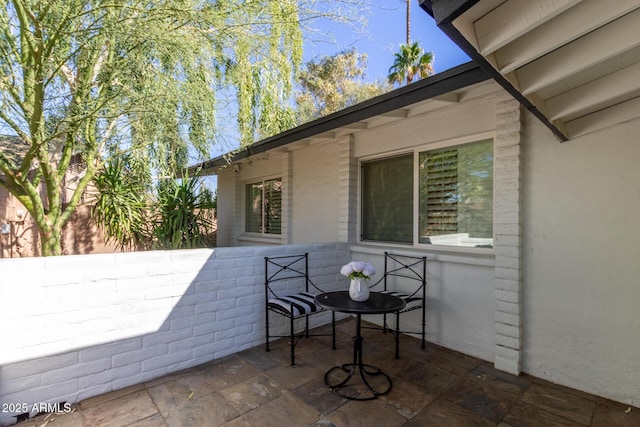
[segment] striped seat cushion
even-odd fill
[[[417,294],[412,296],[405,293],[391,290],[387,290],[385,291],[381,291],[380,293],[388,294],[403,299],[406,303],[405,310],[414,307],[422,305],[422,296]]]
[[[272,298],[268,300],[268,307],[289,316],[292,315],[295,317],[320,311],[323,309],[314,303],[315,294],[307,292],[300,292],[302,293],[293,294],[282,297]]]

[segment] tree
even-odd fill
[[[353,49],[330,56],[324,57],[317,61],[312,60],[306,63],[298,78],[300,89],[296,95],[296,105],[297,123],[300,124],[345,108],[389,91],[391,87],[385,82],[379,82],[369,83],[364,81],[366,65],[366,55],[360,54]]]
[[[424,53],[423,49],[419,46],[418,42],[414,42],[412,45],[400,45],[400,51],[394,54],[394,63],[389,69],[388,81],[392,84],[396,83],[401,84],[404,80],[408,85],[416,78],[424,78],[434,73],[433,64],[434,57],[432,52]]]
[[[184,175],[181,179],[170,179],[161,181],[158,186],[157,202],[154,206],[153,245],[163,249],[190,249],[205,246],[207,236],[210,232],[212,225],[207,214],[208,210],[213,207],[213,193],[206,191],[200,191],[198,179]]]
[[[77,206],[84,191],[111,158],[126,156],[127,166],[138,176],[174,176],[185,166],[190,151],[207,158],[209,145],[216,137],[216,92],[225,87],[236,87],[238,127],[244,143],[252,142],[258,125],[267,121],[274,130],[291,115],[284,106],[292,91],[292,79],[302,59],[302,23],[321,14],[294,0],[259,0],[248,2],[229,0],[159,0],[152,2],[137,0],[108,1],[102,0],[0,0],[0,132],[16,135],[23,149],[19,158],[0,152],[0,183],[19,199],[33,218],[39,230],[43,256],[61,254],[61,230]],[[84,170],[69,197],[65,191],[65,173],[72,159],[81,156]]]
[[[213,227],[211,210],[215,208],[215,195],[203,185],[197,177],[188,177],[185,172],[181,178],[168,178],[157,181],[153,195],[139,183],[146,181],[131,171],[124,159],[114,158],[97,174],[95,181],[99,192],[92,210],[92,219],[104,232],[107,241],[121,249],[176,249],[204,247]]]
[[[410,30],[411,4],[411,0],[406,0],[406,45],[411,45]]]
[[[133,249],[146,245],[153,232],[149,230],[149,217],[150,205],[147,195],[147,189],[143,183],[147,181],[144,177],[136,176],[135,172],[129,169],[127,160],[123,158],[114,158],[102,168],[95,178],[95,184],[98,191],[95,204],[92,208],[92,219],[104,232],[105,240],[122,249]]]

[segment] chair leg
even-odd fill
[[[332,311],[332,349],[335,350],[336,350],[336,332],[335,315],[335,311]]]
[[[295,357],[294,353],[295,349],[295,345],[294,326],[294,318],[290,316],[290,350],[291,366],[295,366]]]
[[[387,319],[386,314],[387,313],[383,314],[383,333],[387,333]]]
[[[265,332],[266,340],[266,352],[268,352],[270,351],[269,342],[269,311],[267,308],[266,313],[266,323],[265,321],[266,327],[266,334]]]
[[[422,340],[421,347],[422,349],[426,349],[426,324],[425,311],[425,307],[423,307],[422,312],[423,310],[422,317]]]
[[[395,358],[399,360],[399,339],[400,333],[399,329],[400,315],[400,311],[396,312],[396,323],[395,344]]]

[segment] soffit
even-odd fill
[[[503,86],[545,123],[562,141],[592,132],[605,127],[640,117],[640,0],[443,0],[422,0],[421,4],[436,20],[437,25]]]

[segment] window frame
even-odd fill
[[[495,221],[495,177],[496,159],[495,132],[491,131],[432,143],[427,143],[374,155],[364,156],[358,159],[359,174],[358,179],[358,244],[374,246],[423,249],[427,249],[441,252],[464,253],[493,254],[496,246]],[[493,248],[437,244],[431,243],[421,243],[419,238],[420,204],[419,172],[420,152],[435,151],[484,141],[489,139],[493,141],[493,206],[494,210],[492,232]],[[363,165],[368,162],[388,159],[409,154],[413,155],[413,220],[412,243],[366,240],[363,237]]]
[[[247,188],[249,185],[262,184],[262,190],[261,223],[264,225],[266,213],[265,208],[265,199],[264,194],[265,184],[270,181],[279,180],[282,187],[284,183],[281,175],[271,175],[273,176],[268,176],[257,179],[248,180],[243,182],[243,231],[246,236],[257,236],[272,239],[280,239],[282,235],[282,230],[284,225],[282,221],[282,203],[284,199],[284,194],[281,194],[280,219],[280,233],[270,233],[264,231],[264,226],[261,226],[263,230],[259,232],[247,230],[248,213],[247,196]]]

